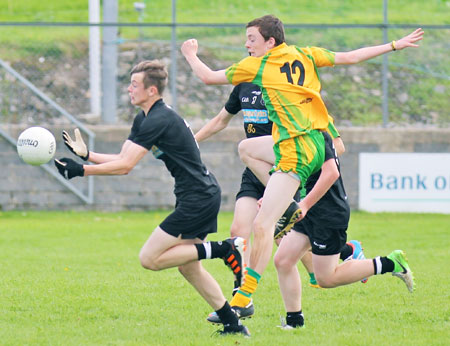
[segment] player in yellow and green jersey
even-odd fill
[[[248,22],[246,30],[247,39],[245,44],[250,56],[224,70],[213,71],[197,57],[198,44],[195,39],[186,40],[180,49],[196,75],[206,84],[238,84],[244,82],[251,82],[260,86],[263,93],[263,98],[269,113],[269,118],[274,123],[272,134],[274,142],[275,164],[264,194],[261,206],[253,224],[254,241],[250,259],[251,267],[247,268],[243,285],[231,301],[231,305],[244,307],[249,303],[261,276],[271,258],[273,244],[272,240],[276,223],[290,205],[297,189],[302,186],[310,175],[320,170],[324,161],[325,149],[324,137],[320,131],[328,127],[328,113],[319,92],[321,87],[318,72],[319,67],[358,63],[395,50],[418,46],[416,42],[423,38],[423,29],[418,29],[397,41],[376,46],[362,48],[348,52],[332,52],[326,49],[313,47],[301,48],[285,44],[283,23],[271,14]],[[304,217],[309,210],[325,193],[335,181],[331,179],[322,179],[315,186],[315,192],[299,203],[301,214],[295,209],[292,219]],[[261,159],[266,154],[261,151]]]

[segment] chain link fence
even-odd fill
[[[425,37],[419,49],[409,49],[388,54],[388,73],[384,76],[381,57],[353,66],[319,69],[323,89],[322,95],[338,126],[449,126],[450,122],[450,73],[448,37],[450,37],[450,26],[425,26]],[[118,123],[130,123],[137,111],[130,105],[127,90],[130,68],[142,59],[162,59],[171,69],[174,45],[176,47],[177,63],[170,80],[176,91],[176,99],[171,87],[167,88],[163,98],[170,104],[176,101],[176,107],[180,114],[192,122],[202,123],[216,114],[224,105],[233,86],[206,86],[194,76],[178,48],[185,39],[194,37],[199,40],[200,47],[199,56],[213,69],[222,69],[245,57],[245,25],[176,25],[176,45],[171,39],[173,26],[143,23],[139,25],[119,25],[119,35],[115,43],[118,49],[117,84],[117,107]],[[101,123],[102,117],[90,113],[89,64],[89,27],[87,23],[57,25],[17,24],[0,26],[1,37],[0,58],[67,111],[86,123]],[[0,124],[65,124],[66,120],[4,69],[0,68]],[[349,25],[317,26],[286,25],[286,36],[289,44],[319,46],[335,51],[346,51],[365,46],[383,43],[383,26],[353,26]],[[412,31],[414,26],[397,26],[388,28],[388,40],[398,39]],[[386,77],[389,83],[388,96],[389,116],[387,123],[383,123],[383,100],[382,81]],[[108,89],[114,85],[103,86]]]

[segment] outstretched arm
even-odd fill
[[[92,165],[82,165],[69,158],[55,159],[55,165],[62,176],[67,179],[71,179],[78,176],[99,175],[123,175],[128,174],[148,151],[147,149],[128,140],[127,139],[120,154],[116,155],[90,153],[90,155],[94,154],[94,156],[98,156],[99,160],[104,162]]]
[[[74,131],[74,138],[71,137],[68,132],[64,130],[62,133],[62,136],[64,143],[70,151],[81,158],[85,161],[91,161],[89,162],[100,164],[117,160],[122,159],[127,152],[133,142],[126,140],[122,146],[120,154],[109,154],[99,153],[88,150],[88,149],[81,135],[80,131],[77,127]]]
[[[181,49],[182,53],[191,67],[194,73],[206,84],[229,84],[228,80],[225,74],[225,70],[221,70],[215,71],[211,70],[208,66],[199,59],[197,55],[198,47],[198,43],[196,39],[189,39],[182,44]]]
[[[210,137],[220,131],[224,129],[229,123],[233,116],[233,114],[231,114],[224,107],[220,112],[199,130],[195,135],[195,139],[200,142]]]
[[[420,47],[415,43],[423,39],[424,32],[420,27],[410,34],[398,40],[388,43],[381,45],[362,48],[355,50],[347,52],[335,52],[335,65],[355,64],[360,62],[365,61],[383,54],[390,52],[394,50],[401,50],[408,47]]]
[[[99,153],[90,151],[89,154],[89,161],[95,163],[99,164],[117,160],[121,159],[127,151],[132,143],[131,141],[127,140],[123,143],[121,150],[119,154],[111,154]]]
[[[102,161],[102,163],[91,165],[84,165],[85,176],[92,175],[124,175],[129,173],[148,151],[148,150],[143,147],[128,140],[123,145],[121,153],[117,155],[96,154],[98,159],[97,161]],[[107,158],[111,158],[113,160],[108,160]]]

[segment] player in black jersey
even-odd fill
[[[195,135],[196,140],[199,142],[203,141],[227,127],[234,115],[241,111],[243,116],[244,131],[247,138],[251,138],[270,135],[272,131],[272,123],[269,119],[267,110],[259,86],[252,83],[242,83],[234,87],[227,101],[221,111],[198,131]],[[258,179],[248,167],[243,171],[240,189],[236,196],[236,200],[233,220],[230,231],[232,237],[238,236],[245,238],[248,242],[252,229],[252,224],[257,212],[257,201],[263,197],[265,187]],[[309,250],[301,259],[310,277],[310,285],[313,287],[319,287],[314,277],[311,252]],[[334,135],[333,141],[339,150],[339,155],[343,153],[345,149],[339,134],[332,125],[331,133]],[[253,302],[244,308],[235,307],[242,318],[252,316],[254,312]],[[219,321],[217,314],[211,313],[207,319],[209,322],[218,323]],[[249,264],[249,251],[247,251],[245,263]],[[233,293],[240,287],[236,281]],[[345,253],[352,255],[347,250]],[[299,193],[296,198],[299,200]]]
[[[312,247],[314,272],[320,286],[324,288],[332,288],[356,282],[376,274],[382,274],[389,272],[403,280],[411,293],[414,288],[414,279],[404,254],[402,250],[396,250],[387,256],[355,261],[349,261],[339,264],[340,254],[346,242],[350,210],[340,172],[339,163],[332,141],[328,133],[322,132],[325,139],[325,159],[321,170],[310,176],[306,182],[307,195],[299,204],[302,211],[301,219],[296,225],[293,231],[284,236],[274,257],[274,261],[278,274],[280,288],[286,311],[286,323],[282,323],[283,329],[290,329],[303,326],[304,322],[301,300],[301,282],[297,268],[297,262],[310,247]],[[267,154],[263,157],[268,164],[276,159],[272,151],[273,139],[269,136],[246,140],[240,145],[257,147],[261,151]],[[265,182],[263,174],[267,174],[267,167],[261,171],[256,173]],[[257,168],[250,166],[251,170]]]
[[[139,62],[131,71],[131,81],[128,91],[132,104],[141,108],[134,120],[129,137],[124,143],[119,154],[105,154],[89,151],[77,130],[74,141],[65,130],[63,136],[64,142],[71,151],[85,160],[92,161],[95,165],[81,165],[70,159],[55,160],[55,164],[61,174],[68,180],[76,176],[99,175],[119,175],[128,174],[149,150],[158,159],[163,161],[175,181],[174,193],[176,197],[175,209],[152,233],[140,251],[140,260],[143,267],[154,271],[178,266],[179,271],[217,313],[224,325],[223,334],[239,333],[248,336],[248,329],[241,324],[223,294],[217,282],[202,266],[200,260],[214,258],[223,258],[240,281],[242,277],[243,259],[245,251],[245,239],[238,237],[228,239],[221,242],[205,242],[206,235],[217,232],[217,216],[220,208],[221,194],[220,188],[215,178],[203,164],[198,147],[191,130],[185,120],[164,103],[161,96],[167,82],[167,72],[165,66],[157,60]]]
[[[259,86],[251,83],[242,83],[234,87],[225,105],[219,113],[199,130],[195,135],[196,140],[200,142],[210,137],[216,133],[224,129],[238,112],[242,111],[244,123],[244,131],[247,138],[271,135],[272,129],[272,123],[269,119],[267,110]],[[232,237],[238,236],[246,239],[248,243],[252,229],[252,224],[257,212],[257,202],[263,195],[265,187],[247,167],[243,172],[240,189],[236,196],[236,200],[233,220],[230,231]],[[236,309],[241,318],[250,317],[254,312],[254,307],[252,302],[245,307]],[[311,254],[304,256],[303,262],[311,277],[312,284],[316,284],[312,271]],[[218,316],[214,312],[208,315],[207,321],[214,323],[220,323]],[[233,294],[236,292],[240,285],[236,279],[234,286]],[[245,263],[249,264],[249,251],[246,251]]]

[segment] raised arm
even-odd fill
[[[196,39],[189,39],[182,44],[181,49],[182,53],[194,72],[204,83],[209,85],[216,84],[229,84],[228,80],[225,74],[225,70],[221,70],[215,71],[211,70],[208,66],[199,59],[197,55],[198,47],[198,43]]]
[[[208,138],[227,127],[229,123],[233,116],[233,114],[231,114],[224,108],[220,112],[199,130],[195,135],[195,139],[200,142]]]
[[[339,65],[354,64],[365,61],[383,54],[393,51],[401,50],[409,47],[413,47],[415,48],[420,47],[415,43],[423,39],[424,32],[420,27],[408,35],[398,40],[393,41],[382,45],[366,47],[351,51],[347,52],[335,52],[335,65]]]

